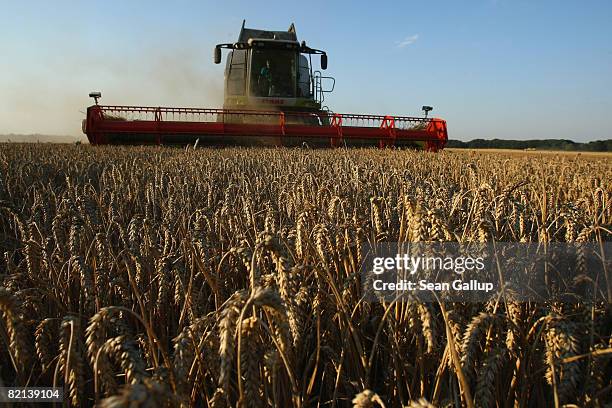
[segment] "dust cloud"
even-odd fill
[[[81,122],[85,117],[86,108],[94,102],[88,96],[89,91],[102,91],[101,104],[116,105],[168,106],[189,107],[221,107],[223,100],[223,68],[212,63],[212,51],[200,46],[178,47],[142,50],[126,55],[113,55],[110,51],[99,55],[79,55],[63,56],[38,67],[30,67],[7,81],[0,81],[0,141],[68,141],[87,140],[81,131]],[[44,135],[63,135],[46,137]]]

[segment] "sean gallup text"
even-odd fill
[[[449,282],[432,282],[425,280],[414,281],[406,280],[402,280],[395,282],[385,282],[379,279],[373,281],[373,289],[377,291],[429,291],[440,292],[453,290],[456,291],[478,291],[489,292],[493,290],[494,286],[493,282],[483,282],[473,279],[468,281],[456,280]]]

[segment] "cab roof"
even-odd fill
[[[244,27],[246,21],[244,21],[238,38],[238,42],[242,42],[246,43],[252,38],[262,39],[292,41],[297,41],[297,36],[294,24],[292,23],[287,31],[276,31],[264,30],[249,28]]]

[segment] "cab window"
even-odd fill
[[[252,49],[252,55],[251,66],[250,91],[252,96],[265,97],[295,97],[296,91],[296,53],[291,51],[266,50]]]

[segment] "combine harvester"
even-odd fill
[[[312,55],[319,55],[321,70],[327,69],[327,56],[325,52],[298,42],[294,24],[286,31],[268,31],[245,28],[243,23],[237,43],[218,44],[214,50],[214,63],[220,64],[222,48],[230,50],[226,57],[224,101],[223,109],[151,107],[98,105],[101,92],[89,93],[96,103],[87,108],[87,116],[83,123],[83,130],[92,145],[114,144],[215,145],[300,146],[304,144],[314,147],[367,146],[400,146],[421,147],[431,152],[444,148],[448,138],[445,120],[427,117],[431,107],[423,105],[424,117],[414,117],[334,113],[324,106],[325,94],[334,90],[335,78],[323,76],[320,70],[313,70]]]

